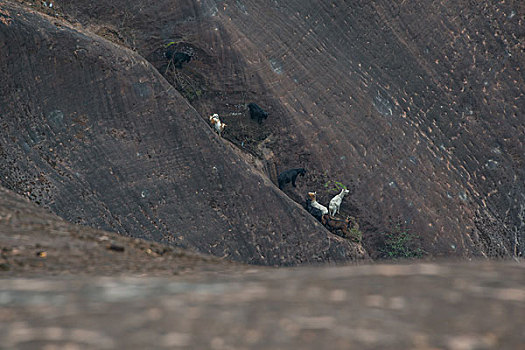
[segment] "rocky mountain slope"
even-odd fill
[[[2,185],[28,197],[71,221],[253,263],[280,264],[354,259],[385,256],[385,233],[412,232],[412,249],[435,256],[521,256],[525,250],[524,128],[523,35],[525,8],[519,0],[489,4],[464,1],[249,1],[180,0],[149,3],[98,0],[87,2],[76,0],[52,5],[29,1],[0,1],[0,69],[6,81],[1,85],[0,177]],[[342,184],[352,190],[342,207],[342,214],[359,217],[364,247],[329,233],[300,207],[307,191],[317,190],[321,203],[326,204]],[[272,182],[279,171],[300,166],[309,170],[296,189],[288,187],[283,194]],[[207,125],[207,114],[217,112],[229,126],[220,140]],[[246,103],[256,102],[269,112],[269,118],[260,125],[248,117]],[[179,68],[169,67],[165,54],[168,47],[193,57]]]
[[[93,226],[132,236],[199,250],[219,256],[258,264],[290,264],[304,262],[357,259],[366,256],[362,248],[327,231],[299,206],[280,191],[226,141],[219,138],[193,108],[149,63],[136,53],[81,29],[73,28],[66,23],[12,3],[2,2],[2,55],[0,65],[4,81],[1,87],[2,133],[0,144],[2,184],[49,208],[69,221]]]
[[[0,187],[0,277],[5,278],[18,276],[31,277],[46,275],[70,276],[75,275],[119,276],[124,275],[173,276],[219,274],[226,272],[229,276],[246,271],[246,266],[233,263],[227,260],[203,255],[195,252],[153,242],[123,236],[118,234],[69,223],[45,209],[39,208],[27,199],[8,190]]]

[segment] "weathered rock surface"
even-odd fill
[[[54,214],[5,189],[0,187],[0,278],[19,276],[32,277],[46,275],[76,275],[116,276],[129,274],[155,276],[192,275],[197,273],[201,275],[207,272],[218,274],[222,272],[230,275],[246,270],[245,266],[225,260],[170,246],[128,237],[79,225],[68,223]]]
[[[66,219],[157,240],[171,240],[212,253],[258,263],[287,263],[355,257],[351,245],[331,237],[259,175],[245,176],[254,169],[213,136],[192,108],[173,92],[152,66],[179,89],[204,120],[210,112],[219,112],[229,126],[224,137],[243,151],[262,159],[256,168],[265,169],[268,179],[283,169],[302,166],[310,170],[296,190],[287,188],[286,193],[300,204],[307,190],[317,190],[321,202],[328,204],[335,181],[353,189],[341,212],[360,217],[365,247],[374,258],[380,256],[384,232],[390,232],[398,222],[421,238],[420,247],[434,256],[520,256],[525,250],[525,201],[524,56],[523,45],[525,8],[522,1],[481,2],[461,1],[284,1],[226,0],[133,2],[96,0],[87,2],[73,0],[44,10],[91,32],[76,35],[65,25],[40,24],[37,34],[19,18],[3,14],[2,32],[8,33],[17,25],[19,37],[3,41],[2,53],[13,51],[1,61],[9,83],[2,86],[2,110],[26,122],[2,132],[3,159],[2,184],[47,205]],[[164,49],[169,44],[194,57],[179,70],[167,70]],[[261,125],[248,119],[246,104],[255,101],[271,114]],[[137,55],[100,40],[92,32],[135,50],[153,66]],[[198,203],[196,210],[181,209],[181,203]],[[220,149],[221,159],[214,157],[214,149]]]
[[[10,2],[1,1],[0,46],[0,73],[3,79],[0,89],[1,126],[0,143],[0,175],[2,184],[49,208],[70,222],[81,223],[135,237],[140,237],[246,262],[269,265],[358,259],[367,256],[361,247],[330,233],[276,187],[226,141],[219,138],[184,98],[145,60],[136,53],[61,21]]]

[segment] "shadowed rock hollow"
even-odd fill
[[[373,257],[381,256],[385,232],[392,232],[398,223],[421,239],[416,244],[431,255],[486,256],[521,256],[525,250],[524,137],[524,102],[523,66],[524,6],[518,1],[478,4],[465,1],[285,1],[158,1],[153,4],[101,0],[58,3],[52,9],[32,6],[57,18],[45,17],[7,1],[1,1],[0,68],[5,80],[1,87],[2,132],[0,136],[1,184],[51,208],[67,220],[186,247],[247,262],[273,264],[352,259],[364,255],[360,247],[327,232],[291,199],[302,204],[306,191],[317,190],[320,202],[328,205],[336,181],[352,189],[341,208],[342,214],[360,217],[365,247]],[[279,171],[300,166],[309,169],[306,178],[299,178],[297,189],[287,188],[285,196],[270,182]],[[167,44],[193,57],[179,69],[169,68],[164,54]],[[207,114],[216,111],[229,126],[219,140],[206,123]],[[261,125],[249,119],[246,104],[256,102],[270,113]]]

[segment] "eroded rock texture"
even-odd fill
[[[219,138],[186,101],[150,64],[136,53],[54,19],[6,2],[2,2],[0,71],[3,78],[0,104],[2,111],[0,144],[2,157],[1,172],[2,184],[48,207],[68,220],[119,232],[126,235],[194,248],[204,252],[252,263],[277,264],[353,259],[363,256],[362,248],[331,234],[286,196],[235,152],[230,145]]]
[[[29,25],[26,14],[17,17],[5,11],[26,12],[2,2],[2,73],[10,78],[2,87],[3,132],[2,137],[2,184],[45,204],[68,219],[122,232],[197,247],[204,251],[254,262],[269,263],[311,261],[315,250],[323,257],[348,258],[353,248],[318,227],[305,212],[284,197],[269,182],[279,171],[300,166],[309,169],[305,180],[285,192],[299,204],[308,190],[317,190],[320,203],[329,203],[333,183],[343,183],[353,190],[341,209],[343,214],[360,217],[365,247],[374,257],[381,256],[384,233],[391,232],[398,223],[421,239],[421,248],[432,255],[487,256],[514,256],[525,252],[524,125],[524,5],[520,1],[481,3],[466,1],[212,1],[157,1],[153,3],[96,0],[61,3],[44,10],[60,20],[38,19],[40,26]],[[217,111],[229,126],[223,136],[238,149],[218,141],[205,124],[207,114]],[[164,53],[167,45],[193,57],[179,68],[168,67]],[[254,101],[270,113],[261,125],[249,119],[246,105]],[[265,176],[259,176],[244,160],[251,153]],[[140,56],[96,37],[93,33],[136,51]],[[63,24],[61,18],[91,32],[74,31]],[[183,94],[185,101],[167,82],[171,83]]]

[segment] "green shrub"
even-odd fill
[[[391,231],[385,234],[384,247],[380,250],[384,257],[392,259],[403,258],[418,258],[423,256],[425,252],[421,247],[416,235],[410,233],[408,228],[404,227],[399,223],[393,227]]]
[[[362,240],[362,233],[359,229],[358,227],[352,227],[350,230],[350,239],[355,242],[360,243]]]

